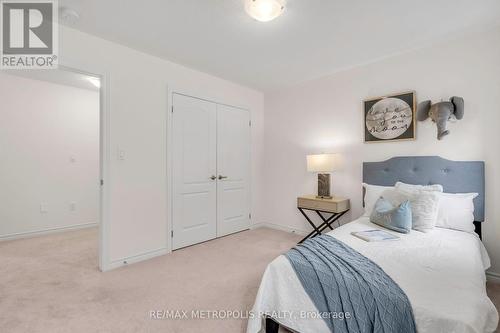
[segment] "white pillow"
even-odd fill
[[[409,195],[405,192],[399,191],[395,188],[391,188],[386,190],[380,196],[388,201],[395,207],[400,205],[405,201],[409,200]]]
[[[432,191],[443,192],[443,186],[439,184],[427,185],[419,185],[407,184],[402,182],[398,182],[394,185],[396,189],[400,189],[409,192],[417,190]]]
[[[436,226],[439,227],[463,231],[473,233],[475,229],[473,222],[474,222],[474,207],[473,200],[479,195],[476,193],[460,193],[456,194],[446,193],[440,193],[440,202]]]
[[[380,186],[363,183],[364,184],[362,184],[365,189],[365,194],[364,198],[365,210],[363,216],[369,217],[370,216],[377,201],[382,195],[383,192],[389,189],[394,189],[394,187]]]
[[[433,191],[426,189],[422,189],[404,190],[400,187],[395,190],[397,192],[396,199],[398,195],[403,199],[410,201],[412,213],[412,229],[423,232],[428,232],[434,228],[437,222],[440,198],[441,197],[441,193],[437,191]]]

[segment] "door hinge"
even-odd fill
[[[103,186],[104,185],[104,181],[102,178],[100,181],[100,185]]]
[[[171,234],[171,238],[173,238],[174,232],[172,229]]]
[[[252,122],[251,124],[251,119],[249,122],[249,126],[251,126]]]
[[[251,213],[249,213],[249,219],[251,219]]]
[[[174,106],[171,107],[171,111],[173,114],[174,110]]]

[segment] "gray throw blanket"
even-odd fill
[[[407,296],[397,284],[376,264],[339,240],[327,235],[321,235],[308,240],[292,249],[285,254],[295,271],[302,285],[331,331],[336,333],[353,332],[409,333],[416,332],[416,328],[412,308]],[[339,319],[339,315],[345,315],[345,319]]]

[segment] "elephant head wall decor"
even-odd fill
[[[445,136],[449,134],[449,130],[447,128],[447,122],[450,120],[459,120],[463,118],[464,114],[464,101],[462,97],[452,96],[449,101],[444,101],[433,104],[429,100],[419,103],[417,110],[417,121],[424,121],[430,117],[437,126],[437,137],[439,141]]]

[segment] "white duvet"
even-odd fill
[[[379,265],[403,290],[411,302],[417,327],[418,333],[461,332],[494,332],[498,323],[498,314],[495,307],[487,296],[485,286],[485,271],[490,265],[489,258],[479,238],[474,234],[441,228],[437,228],[428,233],[413,231],[407,235],[394,233],[402,239],[396,241],[380,242],[367,242],[351,235],[351,232],[381,228],[370,222],[366,216],[327,233],[342,241]],[[301,333],[310,333],[330,332],[322,319],[315,319],[310,315],[318,311],[303,288],[288,260],[283,256],[279,256],[269,265],[264,273],[253,310],[253,314],[269,313],[278,317],[277,321],[284,326]],[[247,333],[257,333],[263,330],[263,319],[257,315],[248,322]]]

